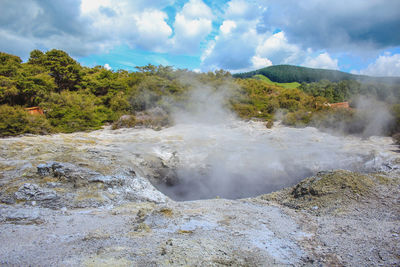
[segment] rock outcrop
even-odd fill
[[[103,174],[96,171],[69,163],[55,162],[49,162],[37,165],[37,174],[30,173],[31,183],[25,183],[17,188],[12,187],[7,190],[12,194],[4,192],[0,197],[3,203],[12,204],[18,202],[24,202],[28,205],[36,205],[49,208],[58,209],[65,207],[74,208],[95,207],[121,204],[129,201],[163,203],[170,201],[167,197],[153,186],[148,180],[135,173],[133,169],[119,170],[112,174]]]
[[[205,140],[203,132],[199,133],[198,125],[188,125],[156,131],[149,129],[105,129],[94,132],[0,139],[0,242],[0,266],[29,266],[33,264],[47,266],[295,266],[399,266],[399,229],[400,207],[399,203],[400,187],[399,156],[391,140],[379,137],[363,140],[348,136],[344,141],[313,129],[266,128],[263,124],[249,123],[241,130],[242,124],[231,125],[233,131],[226,135],[223,127],[204,127],[209,135]],[[157,189],[175,189],[187,184],[187,190],[211,190],[224,188],[237,182],[232,188],[244,192],[247,186],[260,187],[265,183],[276,183],[278,190],[283,181],[270,178],[289,171],[285,177],[298,174],[303,166],[312,173],[308,179],[291,180],[290,187],[262,196],[233,200],[216,198],[178,202],[170,199]],[[185,183],[185,179],[209,178],[213,173],[214,183]],[[353,171],[339,170],[318,172],[322,170],[331,170],[330,166],[343,166]],[[306,140],[299,146],[298,138],[304,131],[308,134]],[[244,137],[251,140],[235,146]],[[224,166],[235,172],[221,172]],[[274,153],[264,156],[270,147]],[[261,179],[252,181],[254,175]],[[308,153],[303,153],[312,146]]]

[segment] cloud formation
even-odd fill
[[[338,70],[339,68],[338,63],[338,59],[332,59],[328,52],[324,52],[326,53],[322,53],[317,56],[313,58],[308,56],[302,65],[308,67],[314,68],[331,69]]]
[[[179,1],[173,0],[67,0],[1,0],[0,19],[0,50],[18,55],[26,59],[33,48],[45,50],[55,48],[64,50],[74,57],[78,57],[107,53],[117,47],[126,46],[133,50],[146,52],[179,55],[186,55],[197,58],[198,68],[204,71],[222,68],[235,72],[250,70],[270,65],[285,64],[303,65],[311,67],[340,69],[343,64],[342,57],[349,53],[364,62],[377,61],[357,72],[368,74],[374,72],[380,75],[398,75],[397,54],[380,56],[386,51],[400,46],[400,35],[395,32],[400,26],[400,1],[394,0],[356,0],[350,1],[298,0],[228,0],[220,1],[186,0]]]
[[[283,1],[277,0],[266,0],[269,10],[263,18],[264,23],[272,27],[283,28],[287,34],[290,42],[298,43],[304,48],[310,47],[314,49],[330,49],[334,51],[347,50],[351,49],[355,52],[360,52],[366,49],[370,50],[400,45],[400,35],[393,32],[400,27],[400,1],[394,0],[371,0],[367,1],[361,0],[354,0],[350,1],[346,0],[329,1],[319,0],[302,0],[304,1],[290,0]]]
[[[274,64],[297,64],[304,53],[297,45],[289,43],[284,32],[280,30],[280,32],[274,34],[262,41],[257,48],[257,54],[261,56],[269,59]]]
[[[286,33],[282,30],[274,31],[266,29],[263,23],[263,18],[268,10],[262,6],[240,0],[234,0],[228,3],[225,12],[226,17],[219,29],[218,35],[210,42],[207,50],[203,53],[202,60],[202,70],[223,68],[235,73],[238,72],[243,72],[273,65],[284,64],[303,65],[318,68],[329,68],[338,69],[338,60],[333,58],[326,52],[316,53],[311,48],[303,49],[300,45],[289,42]]]
[[[218,30],[217,36],[209,42],[208,47],[202,55],[202,70],[213,69],[225,69],[233,71],[241,71],[250,69],[254,66],[253,61],[253,57],[256,56],[256,50],[260,41],[260,37],[257,31],[257,26],[263,9],[253,3],[246,2],[241,0],[231,0],[225,8],[223,20]]]
[[[0,45],[3,50],[20,55],[28,52],[35,48],[45,47],[50,44],[56,47],[64,47],[78,54],[80,54],[76,47],[80,46],[80,51],[88,51],[88,46],[85,39],[80,40],[79,36],[81,36],[87,31],[88,19],[80,16],[80,1],[76,1],[72,0],[68,1],[56,0],[52,1],[48,0],[39,1],[31,0],[22,0],[18,1],[8,0],[2,0],[0,11]]]
[[[368,65],[368,67],[355,73],[373,76],[400,76],[400,54],[395,54],[393,55],[387,54],[378,57],[376,61]]]
[[[172,48],[174,52],[183,53],[194,53],[199,52],[200,48],[200,43],[211,33],[212,29],[212,23],[213,15],[211,10],[205,3],[200,0],[191,0],[185,4],[180,12],[176,14],[175,19],[174,25],[175,35],[171,41]]]

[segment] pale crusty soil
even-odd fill
[[[375,153],[383,166],[380,171],[363,173],[340,170],[319,173],[294,185],[270,194],[240,200],[215,199],[176,202],[170,199],[157,190],[143,177],[154,174],[155,169],[168,167],[168,161],[122,149],[123,143],[131,140],[128,134],[115,137],[110,131],[45,137],[30,136],[0,140],[0,266],[400,266],[400,190],[399,155],[385,148]],[[61,166],[47,173],[38,173],[38,166]],[[373,139],[370,144],[363,142],[364,147],[379,148],[379,141]]]

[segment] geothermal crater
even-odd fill
[[[386,171],[396,167],[390,163],[399,155],[394,150],[391,138],[385,137],[371,137],[365,140],[354,136],[335,136],[310,127],[301,129],[278,126],[268,130],[263,123],[229,120],[222,123],[182,123],[157,131],[149,129],[123,129],[115,130],[105,129],[89,133],[60,134],[48,136],[27,136],[0,140],[2,148],[2,168],[6,170],[3,181],[12,188],[19,188],[22,182],[44,183],[45,187],[54,188],[60,182],[72,183],[75,188],[87,188],[88,181],[80,179],[87,174],[91,177],[89,182],[109,182],[112,189],[92,187],[93,195],[97,195],[99,190],[104,193],[101,199],[105,198],[107,203],[114,203],[116,199],[107,195],[126,190],[131,177],[147,180],[163,193],[172,199],[180,201],[216,198],[236,199],[256,196],[275,191],[295,184],[304,178],[314,175],[319,172],[341,169],[360,172]],[[37,166],[44,164],[57,167],[59,162],[64,169],[61,176],[54,174],[37,177]],[[10,193],[4,193],[2,198],[7,198]],[[68,177],[63,172],[72,173]],[[97,201],[99,198],[91,197]]]
[[[217,123],[179,123],[172,127],[156,131],[149,129],[105,129],[87,133],[59,134],[47,136],[28,136],[0,139],[0,242],[8,244],[0,250],[0,265],[26,266],[36,261],[43,265],[94,266],[164,266],[167,261],[173,266],[265,266],[265,262],[281,266],[324,265],[335,266],[398,265],[398,235],[399,155],[390,137],[374,137],[363,139],[352,136],[343,137],[321,132],[314,128],[295,129],[282,126],[266,129],[263,123],[231,120]],[[371,173],[366,175],[344,171],[332,171],[338,168]],[[261,195],[294,184],[298,185],[267,195]],[[296,184],[304,177],[324,171],[315,176]],[[193,201],[180,201],[206,198],[212,199]],[[229,200],[254,196],[260,197]],[[214,199],[218,197],[231,199]]]
[[[125,152],[134,151],[138,153],[149,154],[161,160],[161,163],[143,167],[144,175],[162,192],[175,200],[188,200],[203,199],[219,197],[233,199],[251,197],[278,190],[297,183],[304,178],[322,171],[341,169],[363,172],[384,170],[388,169],[387,163],[394,154],[391,138],[382,137],[372,137],[368,139],[363,139],[353,136],[337,136],[321,132],[314,128],[297,129],[279,126],[267,130],[261,122],[247,122],[231,121],[227,123],[208,124],[204,123],[183,123],[157,132],[146,130],[123,130],[115,136],[120,135],[130,139],[124,147]],[[149,167],[156,169],[149,172]]]

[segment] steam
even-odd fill
[[[228,87],[222,86],[215,88],[208,85],[204,85],[201,87],[196,83],[194,89],[189,91],[188,99],[184,105],[174,108],[172,113],[173,119],[176,124],[198,123],[214,125],[215,124],[225,123],[235,119],[235,115],[230,111],[228,110],[226,100],[230,97],[231,91]]]
[[[387,131],[387,130],[394,118],[389,111],[387,105],[383,102],[379,101],[372,97],[360,96],[354,101],[359,118],[360,117],[366,122],[363,131],[363,136],[384,135]]]
[[[358,96],[351,101],[352,110],[338,108],[336,109],[319,112],[314,113],[312,119],[311,124],[326,132],[337,135],[343,135],[354,134],[366,138],[372,136],[383,136],[389,134],[394,122],[394,118],[389,109],[389,104],[378,100],[374,97],[368,96]],[[278,113],[275,115],[275,119],[283,116]]]
[[[226,100],[232,90],[228,85],[223,85],[216,88],[210,85],[202,85],[198,83],[188,96],[188,101],[173,110],[175,126],[156,132],[156,136],[160,140],[152,149],[153,153],[163,159],[164,164],[175,171],[177,183],[173,186],[161,184],[155,186],[175,200],[199,199],[219,197],[230,198],[239,198],[253,196],[277,190],[296,183],[306,177],[321,171],[337,169],[346,169],[360,171],[365,171],[378,169],[382,166],[385,156],[377,152],[377,147],[371,144],[371,140],[365,140],[352,136],[345,137],[331,135],[310,127],[301,129],[278,126],[268,130],[261,122],[246,122],[238,120],[226,107]],[[364,130],[374,134],[378,128],[377,124],[386,122],[386,113],[378,112],[384,116],[371,121],[373,125]],[[360,107],[368,107],[368,101],[360,101]]]

